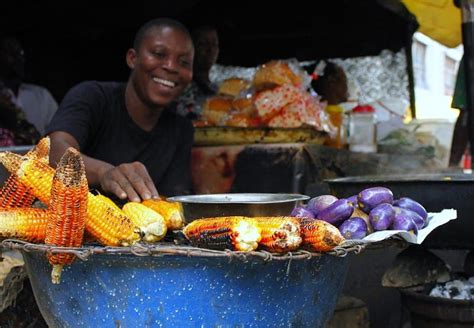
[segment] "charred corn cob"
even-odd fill
[[[0,209],[19,208],[26,208],[30,207],[33,203],[35,197],[30,188],[21,183],[16,175],[12,174],[7,180],[4,185],[0,191]]]
[[[89,193],[88,201],[86,227],[87,231],[91,234],[101,243],[108,246],[116,246],[120,245],[127,246],[139,240],[139,236],[135,229],[135,227],[128,217],[120,210],[113,207]],[[9,152],[2,152],[0,155],[0,161],[12,174],[16,174],[21,182],[26,186],[31,188],[33,194],[45,204],[49,204],[51,196],[51,191],[54,169],[48,165],[37,159],[29,158]]]
[[[128,202],[123,206],[122,210],[132,221],[140,230],[143,236],[143,241],[152,243],[161,240],[165,236],[167,231],[167,227],[164,218],[158,213],[142,204],[134,202]]]
[[[294,250],[298,248],[302,242],[302,239],[300,233],[300,222],[297,218],[289,217],[256,217],[255,219],[261,230],[261,239],[258,245],[262,246],[268,250],[275,252],[285,252]]]
[[[243,217],[235,216],[233,217],[222,217],[201,219],[193,221],[184,228],[183,232],[186,237],[194,246],[213,249],[222,250],[229,249],[239,251],[252,251],[256,249],[261,238],[261,232],[259,226],[254,220]]]
[[[35,208],[16,208],[14,209],[4,210],[0,211],[0,236],[3,238],[16,238],[31,242],[44,242],[46,231],[47,221],[49,214],[47,210]]]
[[[50,215],[48,221],[46,233],[45,243],[50,245],[66,247],[80,247],[83,240],[87,209],[88,187],[84,165],[80,153],[73,148],[68,148],[62,157],[59,163],[53,179],[50,204],[49,203]],[[49,254],[48,259],[53,268],[51,275],[53,284],[59,284],[63,266],[72,263],[75,257],[73,254]]]
[[[168,229],[173,230],[181,229],[184,224],[184,217],[179,203],[168,202],[163,200],[153,200],[143,200],[142,204],[150,208],[160,214],[164,219],[166,223]]]
[[[345,240],[337,228],[331,224],[325,221],[319,220],[313,220],[311,221],[307,220],[307,221],[302,222],[301,226],[303,242],[303,245],[313,250],[320,251],[328,251],[341,244]]]
[[[34,201],[35,197],[29,188],[20,182],[16,174],[11,174],[0,191],[0,209],[19,207],[30,207]],[[50,139],[47,137],[40,140],[40,142],[31,150],[26,155],[27,158],[36,158],[47,163],[49,159]]]
[[[16,175],[22,184],[30,188],[33,194],[45,204],[49,204],[52,182],[54,173],[54,169],[44,162],[35,157],[29,157],[23,156],[9,152],[2,152],[0,155],[0,161],[10,173]]]

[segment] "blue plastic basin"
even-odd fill
[[[332,313],[344,283],[348,259],[327,255],[309,259],[273,261],[266,262],[259,258],[249,258],[247,262],[235,259],[203,257],[169,256],[101,255],[93,255],[86,261],[77,260],[63,270],[61,285],[52,285],[50,278],[51,268],[44,253],[23,252],[28,273],[38,305],[49,327],[270,327],[322,327]]]

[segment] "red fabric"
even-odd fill
[[[15,144],[14,140],[15,138],[13,133],[11,130],[4,128],[0,128],[0,147],[5,147],[14,146]]]

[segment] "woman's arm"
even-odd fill
[[[106,162],[82,154],[86,171],[88,182],[90,186],[100,186],[103,191],[108,193],[112,193],[121,199],[127,199],[138,202],[142,199],[159,198],[156,188],[147,170],[143,164],[138,162],[129,163],[125,163],[118,166],[114,166]],[[68,147],[73,147],[81,151],[77,141],[71,134],[61,131],[56,131],[49,135],[51,140],[50,163],[54,168]]]

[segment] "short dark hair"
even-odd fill
[[[217,29],[215,26],[211,25],[202,25],[198,27],[191,30],[191,36],[194,42],[202,33],[203,33],[211,31],[211,32],[216,31],[217,34]]]
[[[133,44],[133,48],[137,51],[146,35],[150,30],[155,29],[159,29],[163,27],[170,27],[181,31],[185,33],[191,39],[191,35],[187,28],[180,22],[173,19],[167,18],[157,18],[152,20],[151,20],[141,26],[135,36]]]

